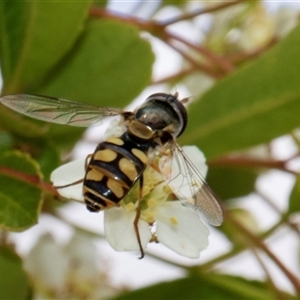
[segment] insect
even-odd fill
[[[140,207],[143,196],[144,172],[146,168],[151,162],[148,155],[159,147],[163,149],[162,154],[168,152],[167,159],[177,166],[178,172],[168,179],[164,176],[165,180],[172,181],[174,177],[181,178],[182,184],[178,185],[178,191],[183,186],[189,185],[189,191],[183,189],[180,198],[184,205],[194,208],[201,213],[210,224],[217,226],[221,224],[223,220],[222,210],[215,196],[199,172],[177,143],[176,139],[184,132],[187,124],[187,112],[183,104],[188,99],[178,100],[178,94],[155,93],[149,96],[144,103],[133,112],[123,110],[116,108],[108,108],[85,104],[68,100],[43,96],[20,94],[3,96],[0,100],[1,103],[18,112],[33,118],[54,123],[86,127],[96,123],[109,116],[121,116],[124,125],[126,130],[121,136],[110,138],[98,144],[93,154],[88,155],[86,160],[85,177],[78,181],[57,188],[61,188],[76,184],[83,183],[83,195],[88,211],[97,212],[118,205],[136,183],[139,182],[139,196],[135,219],[133,224],[140,249],[142,259],[144,255],[139,234],[138,225],[140,214]]]

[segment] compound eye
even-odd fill
[[[172,120],[167,120],[164,128],[172,123],[174,127],[174,132],[170,133],[175,137],[179,137],[184,131],[186,127],[188,119],[187,113],[186,109],[183,104],[184,102],[178,100],[178,93],[173,94],[160,93],[156,93],[151,95],[146,99],[146,103],[152,102],[159,106],[161,105],[163,110],[169,114]]]
[[[149,114],[148,115],[147,117],[148,121],[148,126],[149,126],[154,130],[161,130],[168,126],[171,121],[168,115],[164,114],[166,113],[162,111],[157,111],[157,112]]]
[[[167,96],[172,96],[172,97],[174,96],[164,93],[156,93],[151,95],[146,99],[146,103],[148,101],[154,101],[152,100],[161,101],[167,101],[165,100],[169,97]]]
[[[174,122],[177,123],[176,118],[174,121],[174,116],[173,116],[171,111],[170,110],[169,105],[162,104],[159,102],[149,102],[146,104],[138,110],[135,116],[136,120],[145,125],[149,127],[154,131],[157,131],[162,130]]]

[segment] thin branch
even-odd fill
[[[272,168],[281,170],[290,173],[294,175],[298,175],[298,173],[292,170],[288,169],[286,165],[287,161],[287,160],[262,159],[250,157],[234,156],[226,156],[218,158],[209,161],[209,165],[214,166],[237,166],[242,167],[263,168]]]
[[[104,9],[97,7],[92,7],[90,10],[90,15],[96,17],[100,17],[113,19],[121,21],[127,23],[131,24],[137,27],[141,30],[144,30],[158,37],[168,45],[183,56],[190,63],[214,78],[220,78],[224,76],[224,74],[218,74],[218,72],[214,71],[212,67],[200,63],[194,59],[188,54],[180,49],[172,43],[172,40],[175,40],[193,49],[208,58],[226,74],[233,70],[233,66],[229,60],[221,58],[215,54],[210,51],[199,45],[195,45],[191,43],[183,38],[171,33],[166,30],[165,26],[162,26],[159,22],[148,20],[142,20],[142,19],[120,14],[114,14]]]
[[[239,244],[237,245],[233,245],[233,248],[226,253],[221,255],[206,262],[201,265],[201,266],[204,270],[208,270],[212,268],[217,264],[231,258],[236,255],[246,250],[247,250],[246,245]],[[280,221],[267,230],[261,234],[258,235],[259,238],[264,239],[268,237],[274,233],[282,224],[282,223],[281,219]]]
[[[279,300],[285,300],[285,296],[283,294],[276,286],[276,285],[272,279],[272,278],[264,262],[261,258],[258,252],[255,248],[251,247],[252,252],[256,258],[259,263],[261,267],[264,271],[266,275],[267,279],[267,283],[269,284],[270,288],[273,292],[274,296],[275,297]]]
[[[233,71],[234,67],[228,59],[224,58],[222,58],[204,47],[200,45],[196,45],[183,38],[168,31],[166,31],[165,34],[168,38],[168,39],[172,39],[176,40],[193,49],[207,58],[217,66],[221,68],[224,73],[227,74]]]
[[[239,0],[239,1],[230,1],[212,6],[211,7],[207,7],[196,10],[190,13],[186,13],[181,15],[181,16],[173,18],[163,22],[161,22],[161,25],[165,26],[165,27],[178,22],[186,20],[193,19],[193,18],[203,14],[210,13],[216,11],[235,5],[243,2],[243,0]]]
[[[232,64],[236,65],[255,58],[259,56],[263,53],[277,44],[278,40],[278,38],[276,37],[272,37],[265,45],[256,49],[252,50],[245,51],[241,52],[233,53],[226,56],[225,56],[227,60],[231,61]]]
[[[106,9],[100,7],[92,6],[89,12],[90,16],[100,18],[105,18],[112,19],[133,25],[141,29],[142,30],[148,31],[150,32],[154,30],[155,28],[160,27],[156,22],[149,20],[144,20],[140,18],[136,18],[129,15],[127,15],[119,13],[115,13],[111,12]]]
[[[209,66],[205,64],[201,63],[197,61],[192,57],[188,54],[178,47],[171,43],[167,43],[168,47],[169,46],[179,53],[189,62],[200,70],[206,73],[212,77],[216,79],[223,77],[223,76],[214,70]]]
[[[171,39],[173,39],[178,41],[200,53],[211,61],[214,65],[222,70],[223,75],[218,74],[214,71],[212,71],[212,67],[205,66],[201,66],[200,69],[206,72],[211,76],[215,78],[220,78],[233,71],[236,64],[252,59],[263,53],[277,43],[277,38],[273,37],[266,45],[257,49],[250,51],[232,54],[222,57],[219,56],[200,45],[196,45],[179,36],[173,34],[165,30],[167,26],[183,20],[191,19],[202,14],[209,13],[234,5],[245,2],[245,0],[241,0],[237,1],[232,1],[223,3],[197,10],[191,13],[184,14],[180,16],[164,22],[152,20],[146,20],[119,13],[114,13],[103,8],[93,6],[90,10],[90,16],[100,18],[107,18],[116,20],[133,25],[142,30],[146,31],[159,38],[177,51],[180,50],[169,43]],[[199,67],[199,64],[195,64],[195,61],[192,61],[191,57],[181,51],[179,53],[185,57],[189,61]]]
[[[52,184],[42,181],[39,176],[35,175],[31,175],[17,170],[2,166],[0,166],[0,173],[6,176],[22,181],[36,187],[41,189],[50,193],[54,196],[58,196],[57,192],[52,185]]]
[[[249,241],[252,241],[253,245],[260,249],[265,253],[268,255],[268,256],[278,267],[285,275],[289,280],[294,287],[297,293],[297,295],[300,295],[300,280],[291,272],[289,270],[279,259],[265,244],[259,237],[254,234],[246,227],[240,222],[234,218],[230,212],[230,211],[224,209],[224,213],[227,219],[227,221],[231,221],[231,222],[245,237],[249,239]]]
[[[168,83],[176,81],[178,81],[182,78],[193,73],[194,71],[198,71],[198,69],[196,66],[192,65],[191,66],[186,68],[187,69],[181,70],[177,73],[171,75],[158,80],[152,82],[152,85],[164,83]]]
[[[282,213],[280,210],[272,200],[263,192],[256,188],[256,192],[266,203],[280,215],[282,215]],[[300,238],[300,228],[295,224],[289,221],[285,215],[282,219],[282,221],[288,226],[296,233],[297,233]]]
[[[191,19],[200,15],[207,13],[209,13],[223,9],[247,1],[245,0],[236,0],[238,1],[233,1],[219,4],[209,7],[199,9],[194,11],[190,13],[182,14],[181,16],[162,22],[157,21],[145,20],[138,18],[132,17],[131,15],[127,15],[119,13],[115,13],[107,10],[107,9],[95,6],[92,6],[89,12],[90,16],[95,17],[100,17],[120,20],[124,22],[130,23],[142,29],[146,30],[154,25],[159,27],[163,29],[168,26],[175,23],[185,20]]]

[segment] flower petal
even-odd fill
[[[203,177],[204,178],[206,177],[208,169],[208,167],[206,163],[206,159],[202,151],[197,147],[193,145],[191,146],[183,146],[182,148],[186,156],[190,159],[193,164]]]
[[[138,251],[140,250],[133,224],[136,213],[135,211],[128,211],[121,207],[114,207],[104,211],[104,226],[106,239],[114,250],[119,251]],[[148,223],[141,219],[140,218],[138,225],[139,232],[141,240],[142,248],[145,249],[147,244],[151,238],[151,234]]]
[[[157,220],[156,233],[159,241],[167,247],[181,255],[191,258],[198,258],[201,250],[205,249],[208,245],[208,239],[209,231],[200,220],[197,215],[182,205],[177,200],[172,202],[168,202],[161,206],[156,213],[156,222]]]
[[[85,174],[85,159],[79,159],[70,162],[59,167],[54,170],[51,174],[50,179],[54,186],[55,187],[67,185],[77,181],[84,178]],[[58,188],[57,191],[61,196],[65,198],[79,201],[84,203],[83,192],[82,194],[83,183],[78,183],[80,184],[75,184],[68,187],[62,188]]]

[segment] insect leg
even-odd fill
[[[144,256],[144,251],[141,244],[141,240],[138,227],[138,224],[140,216],[141,206],[141,202],[143,195],[143,174],[142,174],[139,179],[140,186],[138,198],[138,203],[136,211],[136,215],[133,223],[135,232],[139,246],[141,254],[141,257],[138,259],[142,259]]]
[[[61,186],[54,186],[55,189],[65,188],[71,186],[78,184],[83,183],[84,179],[83,177],[82,179],[80,179],[76,181],[69,184],[68,184]]]
[[[71,186],[78,184],[83,183],[84,179],[83,177],[82,179],[80,179],[76,181],[69,184],[68,184],[61,186],[54,186],[55,189],[65,188]],[[91,154],[87,155],[87,156],[85,160],[85,171],[87,171],[88,165],[88,161],[93,155],[94,154]]]
[[[88,165],[88,161],[93,155],[94,154],[91,154],[87,155],[87,156],[85,160],[85,171],[87,171]]]

